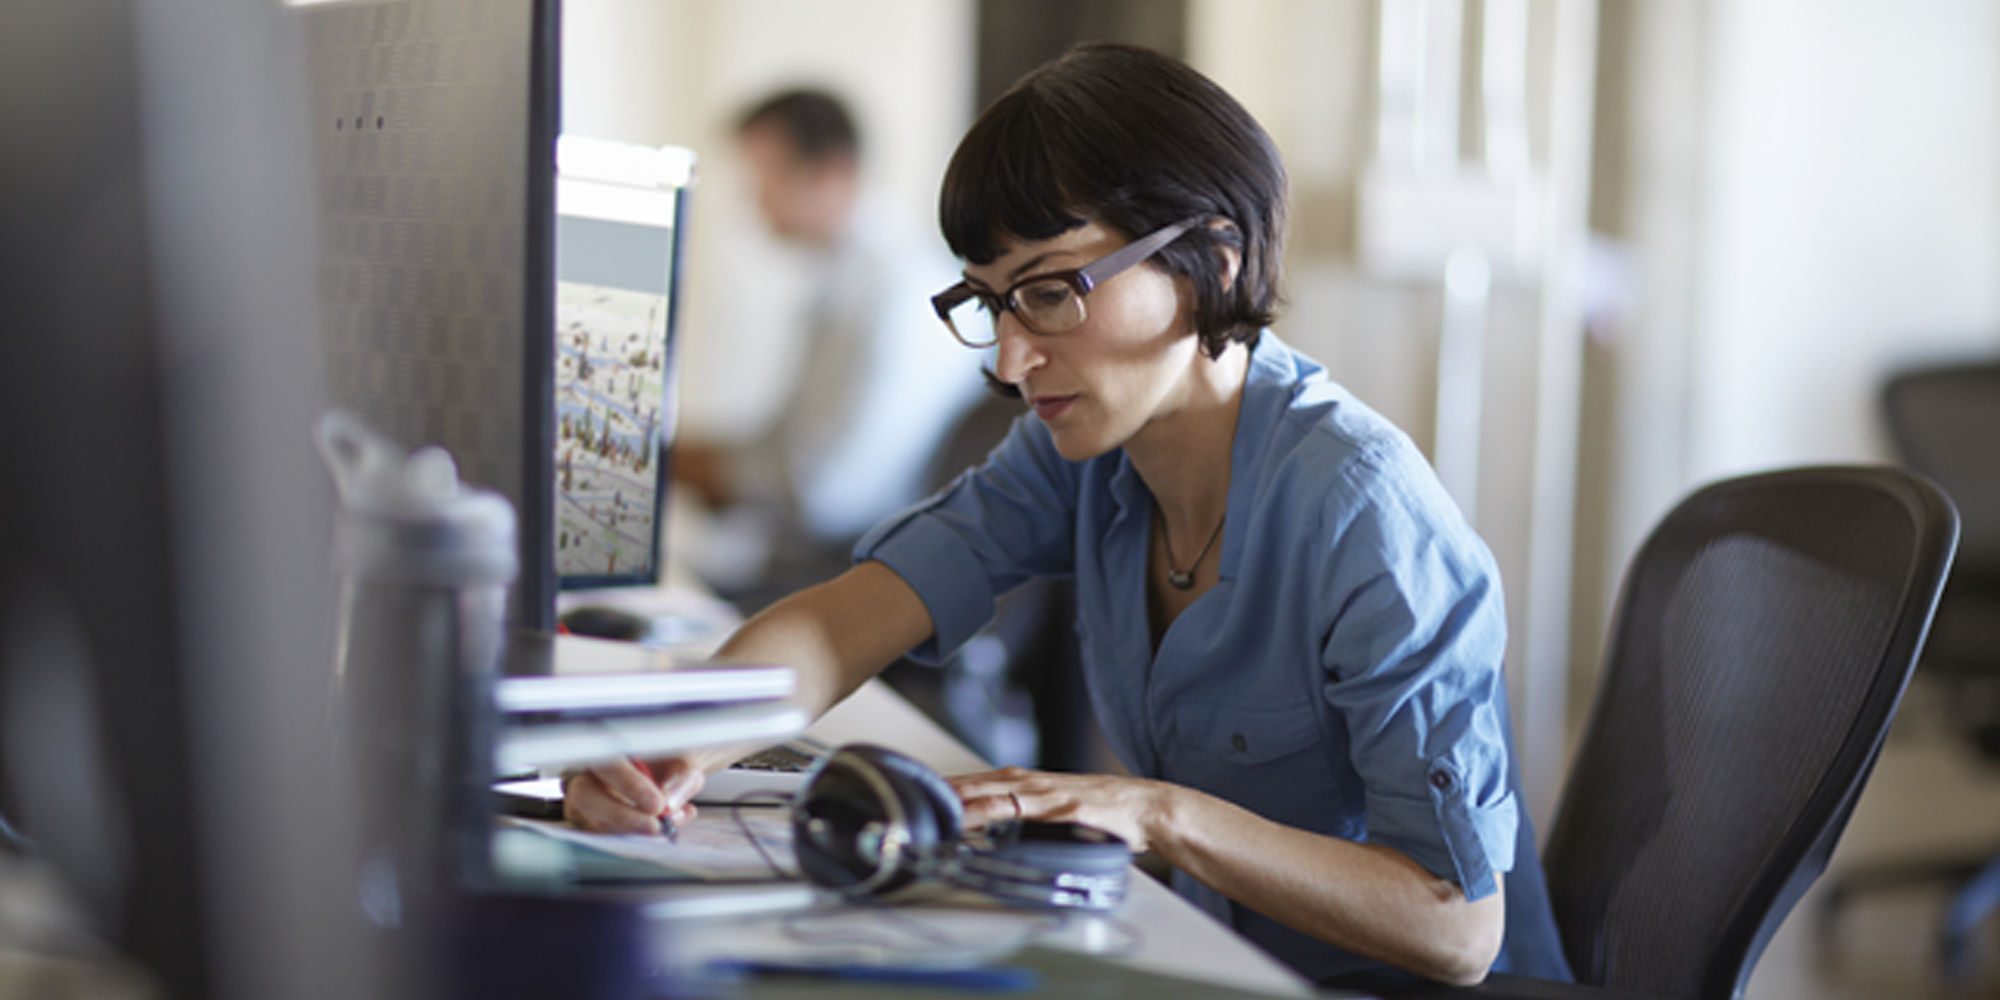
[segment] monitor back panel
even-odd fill
[[[459,461],[463,478],[506,495],[519,515],[521,569],[509,611],[525,627],[548,628],[554,612],[550,535],[553,200],[557,38],[553,0],[396,0],[310,9],[308,16],[312,120],[321,214],[320,299],[330,399],[406,447],[441,444]]]

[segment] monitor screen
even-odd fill
[[[561,588],[653,583],[660,570],[666,480],[664,455],[673,431],[672,360],[681,228],[693,158],[687,150],[636,147],[566,136],[559,143],[556,195],[556,304],[554,350],[554,561]]]

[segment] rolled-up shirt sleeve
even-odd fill
[[[889,518],[864,535],[853,551],[854,561],[878,560],[914,588],[932,618],[933,636],[910,652],[913,659],[934,663],[949,655],[992,619],[997,597],[1030,578],[1070,573],[1073,564],[1076,467],[1060,456],[1040,422],[1020,419],[982,465],[963,474],[937,494]]]
[[[1419,461],[1414,455],[1380,454],[1352,459],[1322,512],[1330,545],[1316,601],[1323,614],[1324,696],[1347,724],[1352,765],[1365,785],[1367,840],[1399,851],[1435,875],[1457,883],[1470,901],[1496,891],[1496,874],[1512,866],[1519,805],[1509,788],[1501,685],[1506,632],[1498,573],[1490,555],[1426,468],[1398,468]]]

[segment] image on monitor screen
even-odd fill
[[[660,569],[666,477],[663,456],[673,434],[673,337],[682,222],[694,158],[686,150],[645,148],[565,136],[558,148],[554,364],[554,561],[560,587],[567,589],[654,582]]]

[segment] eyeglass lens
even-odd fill
[[[1013,312],[1030,329],[1046,335],[1067,332],[1080,326],[1086,317],[1084,301],[1067,281],[1059,278],[1027,282],[1014,290]],[[998,306],[997,297],[971,296],[958,303],[948,314],[948,320],[960,340],[975,346],[989,346],[997,341],[997,314],[989,305]]]

